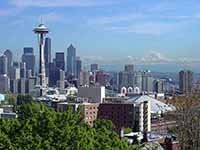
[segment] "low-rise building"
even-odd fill
[[[150,106],[150,102],[148,101],[144,101],[146,102],[136,103],[103,103],[99,105],[98,118],[99,119],[107,119],[112,121],[115,126],[118,133],[124,128],[130,128],[134,131],[142,131],[140,132],[146,131],[150,131],[151,129],[151,119]]]
[[[0,118],[5,118],[12,119],[17,118],[17,114],[13,112],[13,106],[11,105],[3,105],[2,107],[1,105],[0,112]]]
[[[65,112],[70,106],[72,109],[72,113],[76,113],[79,109],[81,114],[83,118],[83,119],[87,124],[92,126],[94,121],[97,119],[98,108],[99,104],[95,103],[74,103],[62,102],[64,103],[59,103],[58,102],[56,111],[61,112]]]
[[[102,103],[104,98],[105,98],[105,87],[101,86],[95,86],[93,87],[80,87],[78,90],[78,97],[87,98],[89,99],[89,102],[94,103]]]

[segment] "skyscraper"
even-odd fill
[[[8,64],[7,57],[4,55],[0,55],[0,75],[2,75],[6,74],[7,76],[7,72],[8,66],[7,68]]]
[[[45,40],[44,52],[45,66],[46,72],[46,76],[49,77],[49,64],[51,61],[51,40],[48,36]]]
[[[8,48],[4,53],[4,54],[7,58],[7,74],[10,79],[11,75],[11,71],[12,63],[12,56],[13,58],[12,53]]]
[[[97,71],[98,69],[98,64],[91,64],[91,72]]]
[[[134,65],[132,64],[128,64],[124,66],[126,67],[123,69],[127,72],[133,72],[134,70]]]
[[[57,68],[63,70],[64,72],[65,68],[65,59],[64,52],[57,52],[56,54],[55,63]]]
[[[80,80],[80,74],[82,67],[82,63],[80,57],[77,57],[76,60],[76,77],[78,80],[79,82]]]
[[[26,67],[26,63],[25,62],[21,62],[20,65],[20,78],[26,78],[26,74],[27,72],[26,69],[27,71]]]
[[[24,52],[22,56],[22,62],[26,63],[26,72],[27,70],[26,75],[27,75],[29,70],[31,70],[32,77],[34,75],[35,69],[35,56],[33,50],[33,48],[31,47],[24,47]]]
[[[158,93],[163,93],[164,91],[164,80],[158,80],[160,79],[154,81],[154,91]]]
[[[109,73],[107,73],[103,71],[98,71],[97,73],[96,71],[95,78],[96,83],[102,86],[106,86],[109,82],[110,77]]]
[[[68,47],[67,52],[67,69],[68,75],[76,75],[76,49],[74,48],[72,44]]]
[[[4,75],[0,75],[0,92],[3,93],[4,93],[10,90],[10,81],[9,77],[5,74]]]
[[[194,75],[192,71],[188,70],[183,70],[179,72],[179,88],[181,93],[184,94],[191,94],[192,92],[194,81]]]
[[[59,79],[59,73],[60,69],[57,68],[55,64],[56,63],[49,63],[49,73],[50,71],[49,78],[49,85],[50,87],[54,87]]]
[[[83,86],[89,86],[90,83],[89,82],[90,73],[88,71],[82,70],[80,73],[80,85]]]
[[[45,37],[45,44],[44,51],[44,55],[45,63],[50,63],[51,61],[51,40],[48,36],[46,39]]]
[[[121,89],[123,87],[128,87],[126,88],[130,87],[134,87],[134,78],[133,65],[126,65],[125,64],[124,71],[119,72],[119,89]]]
[[[154,88],[154,80],[155,80],[152,76],[145,72],[144,72],[142,76],[142,91],[145,92],[149,93],[153,92]]]
[[[20,67],[19,62],[15,62],[17,61],[13,62],[13,67],[18,68]]]

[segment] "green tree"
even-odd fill
[[[32,102],[31,97],[19,96],[18,99],[22,100],[18,108],[19,117],[16,119],[0,119],[0,149],[17,150],[44,150],[42,149],[49,150],[103,150],[131,150],[134,148],[127,141],[121,140],[118,136],[114,131],[114,127],[110,121],[103,120],[99,120],[95,122],[93,128],[84,123],[81,117],[80,113],[73,113],[72,109],[68,109],[67,112],[62,113],[53,111],[54,110],[47,107],[41,103],[36,103]]]

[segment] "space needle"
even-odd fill
[[[39,70],[40,86],[40,94],[43,95],[44,95],[45,89],[47,88],[47,84],[45,72],[45,66],[44,51],[44,40],[45,36],[49,33],[49,29],[43,24],[39,24],[39,26],[35,28],[33,29],[35,30],[33,30],[36,35],[37,33],[38,38],[39,48]]]

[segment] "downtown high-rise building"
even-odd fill
[[[56,86],[57,82],[59,79],[59,75],[60,69],[57,68],[55,64],[56,63],[49,63],[49,73],[50,71],[49,78],[49,86],[52,87]]]
[[[21,62],[20,65],[20,78],[26,78],[27,77],[26,72],[27,74],[26,63],[25,62]]]
[[[193,89],[194,79],[194,75],[192,71],[188,70],[183,70],[179,72],[179,88],[181,93],[184,94],[191,94]]]
[[[51,62],[51,39],[48,37],[46,38],[45,39],[44,53],[45,65],[46,76],[49,77],[49,65]]]
[[[83,86],[89,86],[90,84],[89,77],[90,79],[90,72],[86,71],[87,70],[82,70],[80,73],[80,85]]]
[[[22,62],[26,64],[26,75],[28,75],[28,72],[31,72],[31,75],[34,76],[35,70],[35,58],[34,51],[32,47],[24,47],[24,52],[22,56]]]
[[[0,93],[4,93],[10,90],[10,81],[9,77],[5,74],[4,75],[0,75]]]
[[[0,75],[5,75],[6,74],[7,76],[8,69],[7,71],[8,67],[8,63],[7,58],[5,55],[0,55]]]
[[[127,72],[134,72],[134,65],[132,64],[126,64],[124,68],[124,71]]]
[[[56,52],[55,61],[56,67],[59,69],[63,70],[64,72],[65,68],[65,57],[64,52]]]
[[[91,64],[90,68],[91,72],[97,71],[98,69],[98,64]]]
[[[142,76],[142,92],[148,93],[152,93],[154,90],[154,80],[155,80],[151,75],[147,74],[146,75],[146,71]]]
[[[79,56],[78,58],[77,56],[76,61],[76,77],[78,81],[79,83],[80,81],[80,73],[82,69],[82,62]]]
[[[134,76],[133,65],[125,65],[124,67],[124,71],[119,72],[119,89],[123,88],[121,87],[126,87],[126,88],[130,87],[134,87]]]
[[[4,53],[4,54],[7,58],[7,75],[10,79],[11,76],[11,73],[12,61],[13,54],[12,53],[8,48]]]
[[[67,52],[67,69],[68,75],[72,75],[75,76],[76,74],[76,50],[72,44],[68,47]]]

